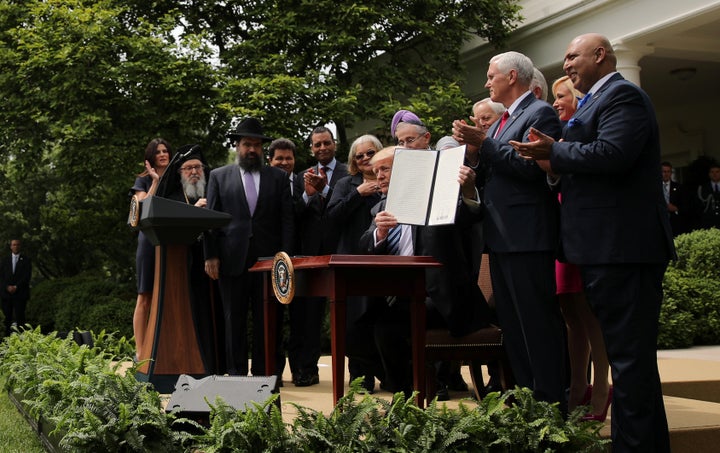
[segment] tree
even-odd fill
[[[360,120],[377,119],[381,105],[394,100],[406,101],[414,93],[461,82],[459,55],[461,45],[474,34],[500,45],[520,18],[515,0],[371,0],[363,2],[328,0],[289,0],[262,2],[250,0],[229,0],[221,7],[200,1],[184,1],[187,30],[194,33],[202,31],[211,36],[228,83],[222,93],[230,116],[256,115],[264,119],[268,129],[291,138],[304,135],[314,126],[332,121],[337,125],[340,142],[347,145],[347,129]],[[385,117],[382,124],[388,125],[391,117]]]
[[[172,31],[176,28],[175,16],[170,14],[160,20],[147,21],[133,14],[116,1],[53,0],[49,1],[2,2],[0,9],[0,90],[4,105],[0,115],[0,181],[0,218],[8,234],[24,238],[29,250],[35,255],[36,267],[44,277],[72,276],[86,269],[97,269],[116,276],[130,277],[133,273],[134,239],[124,222],[128,207],[128,189],[141,169],[145,144],[158,134],[177,144],[199,142],[205,144],[222,142],[222,132],[215,126],[216,76],[207,60],[209,51],[187,40],[181,47],[173,44]],[[217,144],[214,153],[226,152]]]
[[[332,121],[337,125],[341,144],[347,149],[349,128],[363,120],[363,128],[380,134],[390,121],[389,109],[412,104],[437,133],[455,117],[466,114],[470,104],[461,94],[459,48],[473,33],[499,45],[519,19],[517,0],[396,0],[356,2],[320,0],[226,0],[220,3],[198,0],[30,0],[14,2],[0,0],[0,94],[4,103],[0,113],[0,224],[6,237],[21,237],[43,277],[71,276],[93,269],[130,283],[133,274],[135,241],[126,224],[129,187],[142,168],[142,153],[148,140],[161,135],[176,146],[199,142],[211,164],[225,163],[229,157],[225,135],[233,119],[252,115],[260,118],[271,136],[306,137],[312,127]]]

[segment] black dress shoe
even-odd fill
[[[449,390],[456,391],[461,391],[465,392],[468,391],[468,386],[460,373],[451,373],[448,379],[447,386]]]
[[[375,380],[374,376],[370,375],[365,375],[361,384],[361,387],[366,390],[370,394],[374,394]],[[349,384],[351,383],[361,376],[350,376]]]
[[[449,393],[447,386],[440,386],[437,391],[436,393],[436,397],[437,401],[441,402],[442,401],[448,401],[450,400]]]
[[[491,380],[485,388],[485,394],[487,394],[493,392],[497,392],[502,393],[503,391],[502,386],[499,382],[494,382]]]
[[[293,376],[293,382],[296,387],[305,387],[314,385],[319,384],[319,374],[298,374]]]

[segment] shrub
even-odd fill
[[[132,317],[135,303],[132,289],[97,274],[84,273],[76,276],[43,281],[34,288],[28,306],[27,319],[32,326],[40,326],[43,332],[81,330],[99,332],[103,330],[110,331],[117,331],[120,336],[132,338]]]
[[[112,356],[97,347],[79,346],[70,337],[63,339],[53,335],[45,335],[38,328],[8,337],[0,347],[0,377],[5,379],[5,390],[18,394],[31,415],[44,418],[55,427],[51,435],[57,435],[62,451],[95,451],[118,452],[142,451],[177,452],[184,434],[173,431],[170,427],[173,417],[163,410],[159,394],[147,383],[140,383],[135,379],[133,367],[125,373],[118,373],[120,365],[111,363]],[[94,339],[99,344],[109,341],[106,337]]]
[[[720,344],[720,230],[711,229],[696,231],[678,236],[675,241],[678,257],[677,261],[671,262],[665,274],[663,283],[664,299],[661,309],[658,342],[659,348],[682,348],[700,344]]]
[[[114,356],[97,347],[79,346],[71,340],[43,334],[37,328],[9,337],[0,346],[0,382],[5,382],[5,389],[22,396],[23,403],[34,416],[42,416],[57,428],[50,434],[58,437],[61,451],[153,452],[178,451],[229,452],[233,451],[296,452],[336,451],[341,452],[385,451],[440,452],[468,451],[487,452],[592,452],[599,451],[610,442],[599,437],[601,422],[580,422],[583,407],[564,418],[556,405],[534,400],[530,390],[517,388],[503,395],[492,393],[474,407],[463,405],[456,411],[434,402],[425,410],[416,407],[413,397],[406,399],[402,393],[395,394],[392,403],[362,392],[361,377],[353,382],[350,390],[338,403],[329,416],[295,404],[298,414],[291,425],[286,424],[276,403],[277,395],[244,411],[238,411],[217,398],[211,408],[209,428],[164,412],[158,395],[148,384],[135,381],[134,368],[123,374],[109,361]],[[94,344],[108,344],[113,338],[102,335],[94,338]]]

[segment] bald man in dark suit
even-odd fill
[[[670,452],[669,436],[656,355],[659,312],[662,299],[662,280],[668,261],[676,256],[661,183],[659,130],[653,106],[646,93],[616,72],[616,57],[608,39],[598,34],[587,34],[576,37],[570,44],[565,55],[564,70],[578,90],[589,95],[564,128],[561,143],[537,130],[533,130],[534,142],[513,144],[520,154],[538,161],[552,174],[559,174],[562,194],[561,239],[568,261],[579,265],[586,296],[601,325],[611,366],[614,389],[612,403],[612,452]]]

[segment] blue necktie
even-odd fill
[[[582,99],[581,98],[577,105],[577,110],[579,110],[590,98],[592,96],[592,92],[588,92]]]
[[[387,255],[397,255],[399,251],[400,242],[402,227],[399,225],[390,230],[387,239]]]

